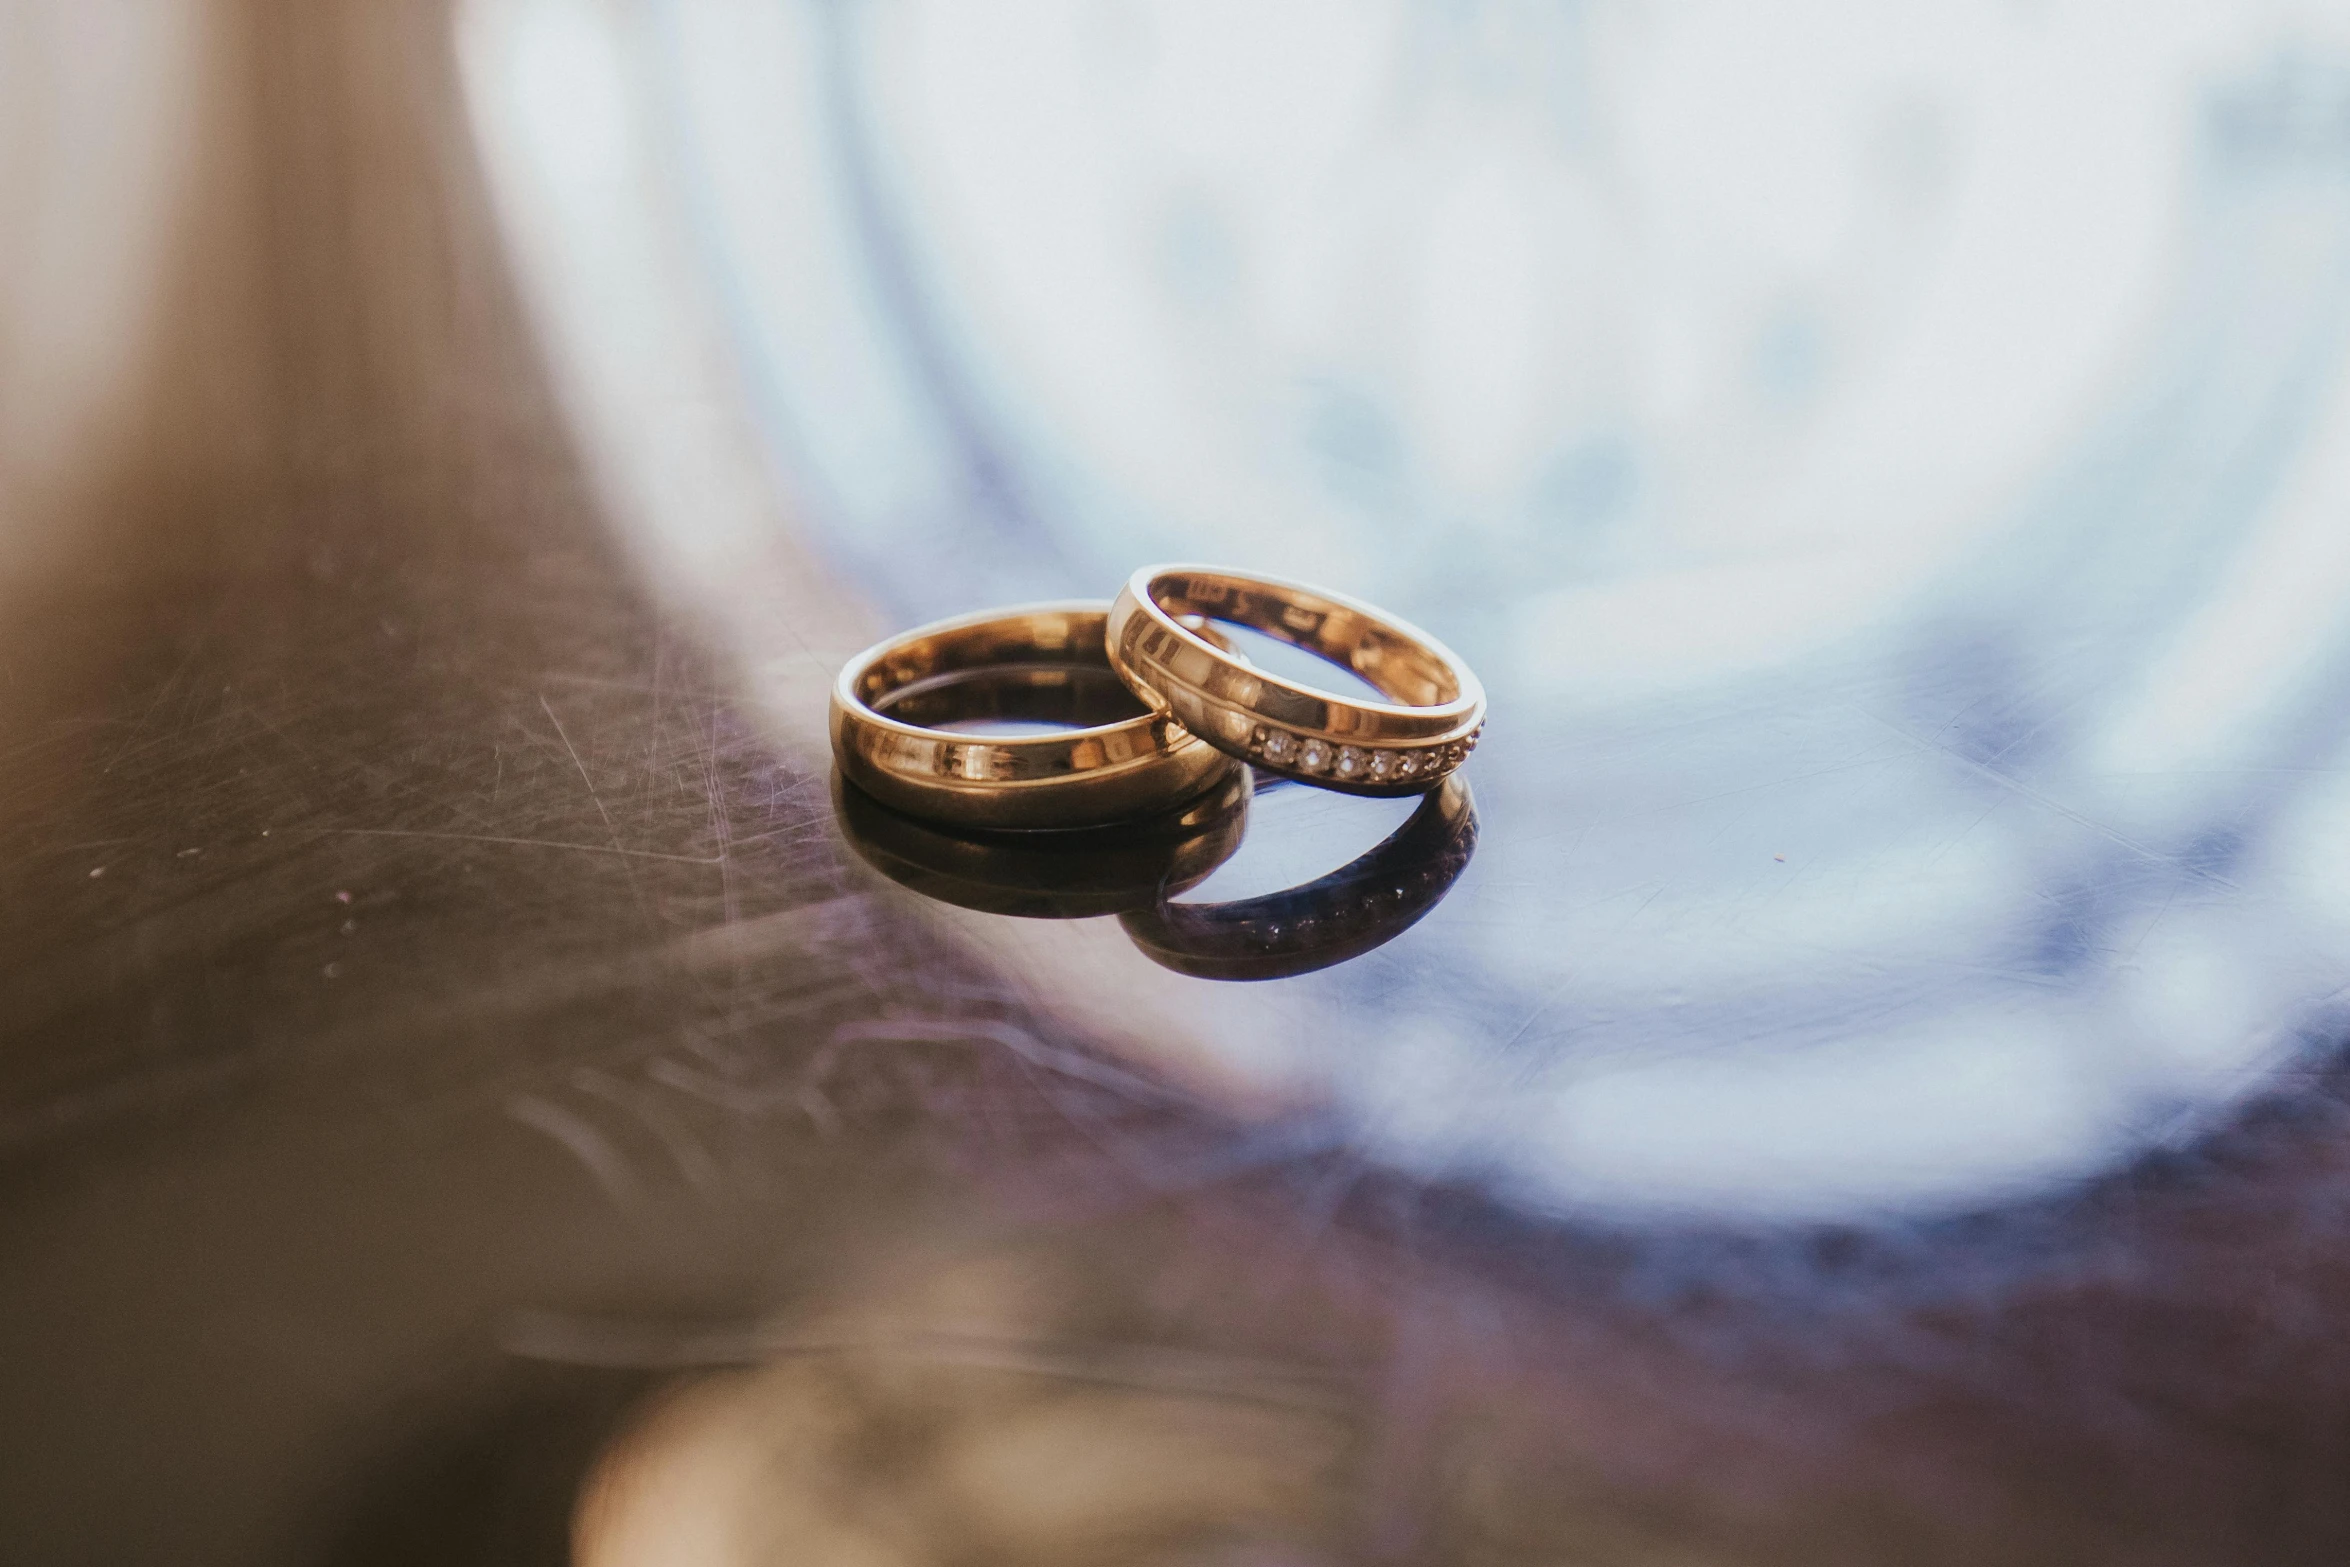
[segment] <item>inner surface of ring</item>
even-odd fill
[[[1259,586],[1244,579],[1175,573],[1156,578],[1149,584],[1152,601],[1173,617],[1197,616],[1246,626],[1353,671],[1390,699],[1406,706],[1439,706],[1456,700],[1462,692],[1456,675],[1429,649],[1351,608],[1307,592]]]
[[[1099,727],[1145,717],[1149,710],[1110,669],[1105,652],[1106,612],[1036,611],[908,639],[890,649],[855,678],[855,696],[873,712],[902,723],[931,729],[962,722],[1006,722]]]
[[[1010,724],[1084,728],[1113,724],[1146,716],[1149,710],[1109,668],[1052,663],[1023,663],[931,674],[894,690],[870,703],[878,713],[899,722],[934,729],[980,724]]]

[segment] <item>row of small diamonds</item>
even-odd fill
[[[1251,751],[1269,764],[1315,776],[1330,775],[1344,780],[1383,783],[1438,776],[1458,764],[1477,744],[1482,729],[1445,746],[1412,749],[1366,748],[1334,745],[1318,737],[1301,737],[1286,731],[1258,726],[1252,736]]]

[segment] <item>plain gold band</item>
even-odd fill
[[[1162,811],[1203,791],[1227,773],[1232,761],[1160,711],[1082,729],[1021,736],[970,735],[895,720],[881,710],[892,698],[925,681],[1014,667],[1039,680],[1105,668],[1105,607],[1097,601],[1033,605],[941,621],[884,641],[847,662],[832,688],[830,727],[835,758],[847,779],[886,805],[933,820],[977,827],[1036,828],[1101,825]]]
[[[1429,635],[1367,604],[1298,583],[1198,566],[1154,566],[1134,573],[1110,608],[1107,637],[1109,662],[1138,694],[1216,748],[1263,770],[1345,793],[1386,796],[1424,793],[1444,780],[1476,745],[1487,708],[1481,684],[1461,660]],[[1346,699],[1272,675],[1217,645],[1183,621],[1197,617],[1249,626],[1351,670],[1392,700],[1386,703]]]

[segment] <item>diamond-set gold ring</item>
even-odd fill
[[[1425,632],[1367,604],[1305,584],[1199,566],[1157,566],[1137,571],[1117,596],[1108,615],[1107,652],[1112,667],[1147,702],[1223,752],[1263,770],[1345,794],[1388,796],[1426,793],[1451,774],[1477,745],[1487,708],[1481,684],[1463,661]],[[1380,702],[1342,697],[1266,672],[1189,624],[1201,618],[1244,626],[1297,646],[1355,674],[1391,700]]]
[[[1460,768],[1481,734],[1487,702],[1475,674],[1435,638],[1371,605],[1299,583],[1196,565],[1138,570],[1110,603],[1044,603],[943,620],[880,642],[846,663],[830,693],[836,818],[851,849],[883,875],[930,898],[987,913],[1060,920],[1116,915],[1129,939],[1157,964],[1200,979],[1253,980],[1289,977],[1350,959],[1401,934],[1446,895],[1476,845],[1476,814]],[[1267,776],[1358,796],[1426,796],[1402,828],[1348,866],[1303,886],[1238,902],[1200,905],[1176,901],[1239,849],[1251,795]],[[1237,625],[1291,644],[1359,677],[1385,700],[1340,696],[1260,668],[1226,634]]]
[[[1439,787],[1478,745],[1487,705],[1481,684],[1465,663],[1430,635],[1371,605],[1301,583],[1210,567],[1177,565],[1137,570],[1111,603],[1059,602],[988,612],[935,623],[884,641],[848,662],[832,688],[831,738],[842,776],[884,804],[912,815],[970,829],[1098,827],[1169,810],[1221,781],[1233,761],[1319,788],[1363,796],[1421,795]],[[1218,622],[1254,629],[1354,673],[1387,700],[1344,697],[1260,669],[1215,628]],[[1004,717],[1053,720],[1078,726],[1047,733],[983,734],[947,726],[966,720]]]

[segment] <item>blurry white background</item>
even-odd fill
[[[2350,5],[2025,0],[1962,6],[1397,0],[1387,5],[746,0],[471,0],[459,27],[469,104],[505,231],[582,443],[637,550],[762,682],[779,729],[815,754],[823,679],[865,630],[1012,599],[1100,593],[1146,559],[1209,559],[1322,580],[1397,608],[1471,657],[1494,701],[1474,775],[1487,830],[1461,889],[1409,937],[1351,966],[1277,986],[1169,989],[1106,961],[1050,967],[1054,986],[1161,986],[1192,1048],[1309,1105],[1369,1156],[1550,1208],[1775,1219],[1965,1208],[2092,1172],[2196,1127],[2340,1036],[2350,951],[2350,406],[2342,366],[2350,271]],[[1328,826],[1340,804],[1262,812],[1258,838]],[[796,563],[822,560],[862,605]]]

